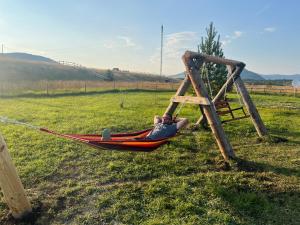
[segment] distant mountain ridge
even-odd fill
[[[242,79],[245,80],[256,80],[261,81],[266,79],[261,75],[257,73],[250,71],[246,69],[244,69],[241,74]]]
[[[260,74],[244,69],[241,75],[242,79],[245,80],[251,81],[252,80],[257,81],[276,80],[290,80],[294,82],[292,83],[299,83],[300,81],[300,74],[288,75],[274,74],[270,75],[266,75]],[[184,72],[169,76],[176,79],[183,79],[185,75]]]
[[[263,75],[261,76],[268,80],[300,80],[300,74],[287,75],[273,74],[271,75]]]
[[[247,80],[258,80],[260,81],[265,80],[262,76],[254,72],[244,69],[241,75],[242,79]],[[183,71],[182,73],[174,74],[176,75],[171,75],[170,77],[178,79],[183,79],[185,77],[185,73]]]

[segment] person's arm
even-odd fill
[[[188,122],[188,119],[186,118],[176,118],[174,122],[176,123],[177,130],[178,130],[186,126],[187,126]]]
[[[162,122],[161,117],[156,115],[154,118],[154,125],[155,125]]]

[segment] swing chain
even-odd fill
[[[181,110],[183,107],[183,105],[184,107],[187,101],[186,99],[180,106],[178,110],[177,111],[177,112],[174,117],[173,120],[175,120],[178,116],[181,111]]]

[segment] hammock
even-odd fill
[[[150,129],[129,133],[125,133],[111,134],[111,139],[106,141],[101,140],[102,136],[97,134],[63,134],[50,130],[46,128],[42,128],[37,126],[12,119],[6,117],[0,116],[0,122],[5,123],[17,125],[25,126],[31,129],[38,130],[49,134],[58,136],[64,138],[69,139],[83,143],[95,148],[109,150],[129,151],[140,152],[149,152],[153,151],[163,145],[167,143],[169,139],[176,135],[165,138],[159,139],[146,139],[146,136],[151,132],[152,128]]]
[[[153,129],[149,129],[131,133],[125,133],[111,134],[111,140],[105,141],[101,141],[101,135],[93,134],[86,135],[82,134],[61,134],[54,131],[49,130],[45,128],[39,128],[40,131],[50,134],[65,138],[74,140],[88,145],[95,148],[109,150],[129,151],[140,152],[149,152],[153,151],[158,148],[162,145],[166,144],[171,137],[160,139],[150,140],[146,138],[147,134]]]

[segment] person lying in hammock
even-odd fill
[[[179,130],[184,127],[188,124],[188,120],[185,118],[178,118],[174,120],[173,120],[171,116],[165,113],[163,117],[155,116],[154,119],[154,127],[152,131],[146,136],[146,139],[153,140],[171,137],[175,135],[178,131]]]
[[[171,116],[167,114],[166,113],[163,117],[155,116],[154,119],[154,128],[149,133],[146,137],[146,139],[153,140],[166,138],[174,136],[178,131],[179,130],[184,127],[188,124],[188,120],[185,118],[178,118],[174,120],[173,120]],[[102,137],[101,140],[103,141],[107,141],[111,140],[111,136],[110,131],[109,129],[104,129],[102,133]]]

